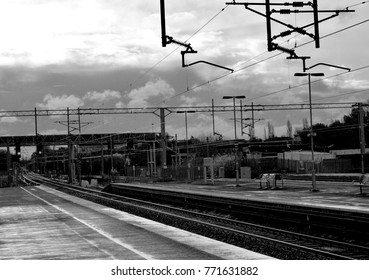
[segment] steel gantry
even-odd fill
[[[33,117],[37,118],[39,117],[62,116],[67,116],[69,110],[69,115],[90,115],[113,114],[155,114],[162,109],[166,110],[169,113],[179,111],[190,110],[198,113],[205,112],[233,112],[233,106],[231,105],[224,106],[224,105],[210,105],[206,106],[180,106],[158,107],[128,108],[85,108],[49,110],[44,109],[20,110],[0,111],[0,118],[15,117]],[[308,109],[309,104],[302,103],[300,104],[282,104],[278,105],[264,104],[254,104],[254,110],[262,111],[275,110],[295,110]],[[354,103],[312,103],[314,109],[325,109],[346,108],[350,108]],[[251,104],[243,104],[243,110],[251,110]]]
[[[50,110],[44,109],[22,110],[0,111],[0,118],[15,117],[30,117],[34,118],[35,124],[35,134],[37,139],[32,138],[30,141],[24,138],[21,139],[26,140],[29,146],[29,142],[33,143],[37,145],[42,137],[38,132],[38,117],[67,116],[68,131],[69,132],[70,123],[69,116],[78,116],[79,121],[81,115],[96,115],[109,114],[113,115],[120,114],[154,114],[160,118],[160,124],[161,130],[160,135],[160,139],[162,154],[161,153],[162,166],[166,167],[166,142],[165,119],[171,113],[188,108],[186,107],[145,107],[143,108],[82,108],[70,109],[72,108]],[[214,106],[199,106],[197,107],[190,107],[197,112],[209,112],[220,111],[224,112],[233,110],[233,106],[218,106],[214,110]],[[13,141],[10,140],[11,138],[0,140],[5,145],[13,146]],[[58,136],[55,137],[59,139]]]
[[[70,109],[70,108],[54,110],[36,109],[31,110],[5,111],[0,111],[0,118],[17,117],[33,117],[35,121],[35,135],[39,137],[37,121],[39,117],[64,116],[75,116],[90,115],[113,114],[154,114],[160,118],[161,133],[161,137],[165,139],[165,118],[172,113],[180,111],[190,111],[194,113],[211,113],[213,120],[213,132],[215,132],[214,118],[215,112],[234,112],[234,106],[230,105],[224,106],[215,105],[212,102],[212,105],[206,106],[187,106],[155,107],[133,108],[84,108]],[[270,111],[293,110],[305,110],[309,109],[309,104],[302,103],[298,104],[281,104],[277,105],[271,104],[255,104],[243,104],[239,108],[240,111],[250,112],[259,111]],[[337,109],[352,108],[353,103],[312,103],[312,109]]]
[[[162,153],[162,164],[166,165],[166,137],[165,118],[172,113],[180,111],[190,111],[196,113],[209,113],[212,115],[214,124],[214,117],[216,112],[234,112],[234,106],[215,105],[214,104],[207,106],[182,106],[160,107],[128,108],[83,108],[69,109],[71,108],[52,110],[40,109],[26,110],[0,111],[0,118],[15,117],[32,117],[35,121],[35,136],[39,139],[43,139],[48,143],[51,138],[54,143],[67,138],[64,136],[43,136],[38,133],[38,127],[37,123],[39,117],[66,116],[98,115],[105,114],[154,114],[160,118],[160,128],[161,126],[160,138]],[[282,104],[278,105],[268,104],[243,104],[239,110],[247,112],[262,111],[300,110],[305,110],[309,109],[309,104]],[[313,109],[323,109],[352,108],[353,103],[313,103],[312,105]],[[13,146],[15,144],[13,137],[0,137],[0,144]],[[22,136],[21,138],[29,144],[28,142],[37,144],[36,138],[32,137]],[[87,137],[91,142],[91,139],[96,137],[92,135]],[[213,133],[215,133],[215,128],[213,124]],[[101,138],[97,134],[96,138]],[[129,133],[124,136],[128,137]]]

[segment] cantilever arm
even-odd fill
[[[334,65],[325,63],[318,63],[314,65],[309,67],[304,67],[304,71],[309,70],[317,66],[322,65],[332,67],[346,70],[350,72],[351,70],[350,68],[339,66]]]
[[[186,67],[194,65],[199,63],[203,63],[207,64],[220,68],[233,72],[234,72],[234,70],[230,68],[229,68],[219,65],[205,61],[196,61],[198,62],[194,62],[187,65],[184,65],[184,67]]]

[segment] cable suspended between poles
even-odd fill
[[[162,45],[162,47],[166,47],[168,44],[172,44],[173,43],[182,46],[186,48],[186,50],[182,51],[181,50],[182,62],[182,67],[188,67],[199,63],[203,63],[216,67],[228,70],[229,71],[233,72],[234,70],[230,68],[226,67],[213,63],[201,60],[202,61],[197,61],[192,63],[186,64],[185,59],[185,55],[187,54],[194,53],[198,53],[191,46],[191,44],[185,42],[181,42],[166,34],[166,30],[165,11],[165,0],[160,0],[161,25]],[[223,8],[222,11],[224,10]]]

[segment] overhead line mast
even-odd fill
[[[166,32],[166,28],[165,7],[165,0],[160,0],[160,4],[161,24],[161,29],[162,47],[166,47],[168,44],[172,44],[173,43],[182,46],[186,48],[184,51],[181,51],[182,61],[182,67],[187,67],[200,63],[204,63],[209,65],[227,70],[233,72],[234,70],[230,68],[213,63],[202,60],[187,64],[186,65],[185,56],[187,54],[193,53],[191,54],[198,53],[191,46],[191,44],[184,42],[183,42],[176,40],[172,37],[167,35]]]
[[[265,0],[265,3],[239,2],[234,1],[232,2],[226,2],[226,5],[242,5],[246,9],[266,18],[267,40],[267,46],[269,52],[276,50],[278,50],[289,54],[289,59],[302,59],[304,64],[304,72],[306,67],[305,64],[306,59],[311,58],[307,56],[299,56],[296,54],[294,49],[289,49],[281,46],[275,42],[275,39],[288,36],[295,32],[304,35],[306,35],[314,39],[316,48],[320,48],[320,43],[319,24],[335,17],[344,12],[354,12],[354,10],[347,9],[335,10],[318,10],[318,0],[315,0],[307,2],[297,1],[293,2],[273,3],[269,0]],[[302,27],[294,26],[272,17],[275,12],[284,15],[302,13],[309,13],[313,14],[313,22]],[[272,21],[287,27],[287,31],[282,32],[278,35],[272,35]],[[313,9],[297,9],[293,10],[289,9],[272,9],[271,6],[291,6],[297,8],[309,7]],[[250,7],[251,6],[265,6],[265,13],[263,13]],[[319,13],[329,13],[334,14],[322,19],[319,19]],[[312,26],[314,26],[314,33],[307,32],[307,28]]]

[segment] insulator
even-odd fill
[[[289,31],[285,31],[279,34],[281,35],[279,36],[283,37],[288,36],[292,34],[292,31],[288,30]]]
[[[304,3],[302,2],[293,2],[293,7],[303,7],[304,5]]]
[[[280,9],[279,13],[282,14],[290,14],[291,12],[291,10],[289,9]]]

